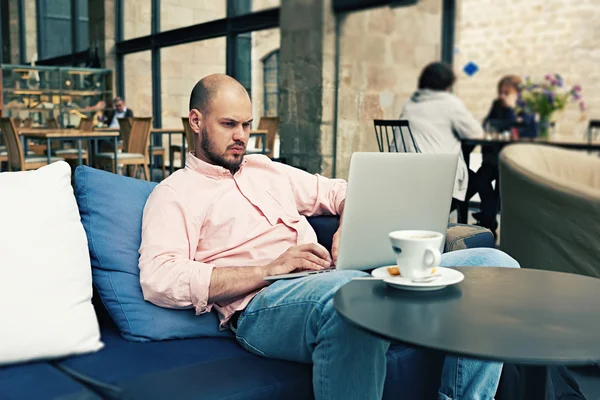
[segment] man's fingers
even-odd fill
[[[329,268],[331,265],[331,260],[325,260],[319,257],[308,251],[301,251],[303,252],[296,253],[296,254],[295,258],[300,259],[306,260],[310,262],[318,265],[322,268]]]
[[[311,244],[306,244],[298,246],[297,249],[300,251],[306,251],[311,253],[319,257],[324,260],[331,262],[331,258],[328,251],[322,245],[314,243],[309,243]]]
[[[323,266],[308,260],[309,259],[303,258],[297,258],[294,263],[294,266],[295,264],[297,270],[311,270],[318,271],[323,269]]]

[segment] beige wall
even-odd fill
[[[37,15],[36,0],[25,0],[25,14],[26,36],[26,59],[29,63],[37,52]]]
[[[151,0],[128,0],[123,2],[123,14],[124,25],[123,29],[124,39],[131,39],[137,37],[145,36],[151,34]]]
[[[493,0],[460,0],[458,14],[455,62],[459,78],[455,90],[479,120],[484,118],[496,93],[496,84],[503,74],[529,75],[541,78],[548,73],[561,73],[569,84],[580,83],[583,87],[583,94],[588,110],[583,119],[576,105],[569,106],[558,120],[558,132],[562,135],[582,136],[587,126],[587,118],[600,118],[600,1],[585,1],[553,0],[545,1],[533,0],[525,1],[509,0],[500,2]],[[459,70],[471,59],[481,68],[473,77],[468,77]]]
[[[395,8],[383,7],[350,14],[343,23],[341,41],[337,160],[337,177],[347,178],[351,154],[356,151],[377,151],[377,144],[373,127],[373,119],[397,119],[403,105],[416,88],[418,76],[423,66],[430,62],[439,60],[441,50],[441,0],[421,0],[416,6]]]
[[[222,0],[161,0],[161,8],[160,15],[161,31],[174,29],[224,18],[226,17],[226,1]]]
[[[135,116],[142,117],[152,116],[152,97],[151,74],[151,55],[150,51],[135,53],[124,56],[125,79],[125,100],[128,107],[132,109]]]

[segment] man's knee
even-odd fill
[[[488,266],[495,267],[518,268],[520,267],[517,261],[507,254],[499,250],[491,248],[474,248],[472,249],[461,250],[444,254],[442,258],[442,266]]]

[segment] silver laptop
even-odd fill
[[[352,156],[351,160],[337,265],[335,269],[320,271],[308,271],[268,277],[267,280],[287,279],[338,270],[366,270],[395,264],[395,257],[388,238],[389,232],[406,229],[415,230],[430,230],[446,234],[457,167],[458,154],[390,153],[366,153],[356,152]]]

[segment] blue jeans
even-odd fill
[[[333,298],[336,291],[354,277],[366,275],[359,271],[338,271],[334,273],[313,275],[299,279],[277,281],[256,296],[237,320],[236,339],[247,351],[266,357],[313,364],[313,387],[315,399],[381,399],[386,375],[386,355],[391,343],[354,327],[336,313],[333,306]],[[447,356],[444,362],[438,396],[439,400],[460,399],[479,400],[494,398],[502,369],[502,363],[482,361]],[[519,267],[518,263],[506,254],[494,249],[469,249],[443,254],[441,266],[484,266]]]

